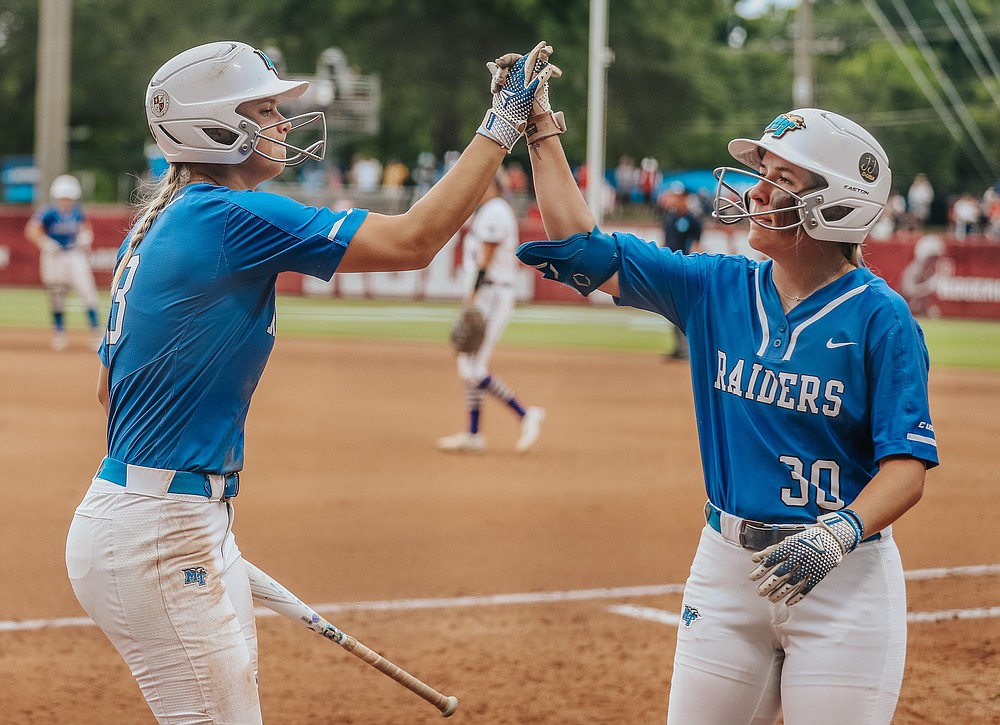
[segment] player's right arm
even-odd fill
[[[382,271],[399,271],[426,267],[440,249],[472,214],[484,194],[506,153],[506,148],[493,141],[477,134],[454,166],[406,213],[398,215],[369,214],[352,239],[337,270],[341,272]]]
[[[59,244],[55,240],[48,236],[42,223],[36,216],[32,216],[27,223],[24,230],[24,237],[31,242],[42,251],[59,249]]]

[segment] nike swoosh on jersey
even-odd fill
[[[835,342],[831,337],[826,343],[826,347],[830,349],[834,349],[846,346],[856,345],[859,343],[850,341],[844,342]]]

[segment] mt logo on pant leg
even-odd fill
[[[196,585],[203,588],[206,584],[208,573],[204,567],[194,567],[182,570],[182,574],[184,575],[184,586]]]

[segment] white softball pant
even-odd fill
[[[75,290],[84,306],[89,309],[97,308],[99,300],[93,274],[85,251],[79,247],[66,250],[43,250],[40,256],[40,279],[46,287],[62,290]]]
[[[480,288],[476,295],[475,303],[484,316],[486,323],[483,343],[475,355],[462,353],[457,356],[457,361],[459,376],[468,385],[478,385],[489,373],[489,365],[494,347],[506,329],[514,313],[516,298],[516,292],[512,285],[489,284]]]
[[[77,509],[68,534],[66,558],[68,572],[76,597],[124,658],[158,722],[173,725],[254,725],[262,722],[257,689],[257,641],[250,585],[232,531],[232,504],[227,501],[165,492],[163,477],[143,476],[131,466],[126,488],[96,478]]]
[[[686,583],[669,697],[667,725],[774,725],[780,712],[786,725],[889,725],[902,683],[906,641],[906,610],[903,571],[898,551],[890,532],[877,541],[860,544],[801,602],[792,607],[759,596],[747,575],[754,567],[750,551],[723,539],[715,530],[705,527]]]

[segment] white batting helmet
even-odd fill
[[[81,195],[81,187],[79,182],[73,175],[60,175],[53,180],[50,186],[49,195],[52,200],[62,199],[66,199],[75,201],[80,199]]]
[[[729,142],[728,149],[732,156],[756,172],[765,151],[823,178],[825,185],[794,195],[796,205],[791,209],[798,212],[798,221],[786,228],[801,226],[809,236],[820,241],[862,243],[887,202],[891,189],[891,172],[885,151],[872,135],[851,119],[825,110],[807,108],[794,110],[780,115],[766,127],[760,140],[740,138]],[[727,171],[748,177],[747,171],[725,167],[715,170],[720,184],[716,199],[715,216],[726,223],[770,212],[750,212],[747,195],[736,193],[737,201],[727,198],[723,190],[736,191],[723,181]]]
[[[167,162],[195,163],[240,164],[253,152],[288,165],[295,165],[307,159],[322,160],[327,132],[323,112],[311,112],[263,127],[237,112],[237,107],[246,101],[274,98],[279,102],[300,97],[309,85],[307,81],[287,81],[279,78],[273,63],[263,52],[241,42],[221,41],[201,45],[183,52],[168,61],[154,74],[147,88],[145,104],[150,130]],[[295,153],[291,158],[284,159],[268,156],[257,149],[261,132],[287,122],[295,129],[317,120],[322,124],[322,139],[305,148],[278,141],[273,141]]]

